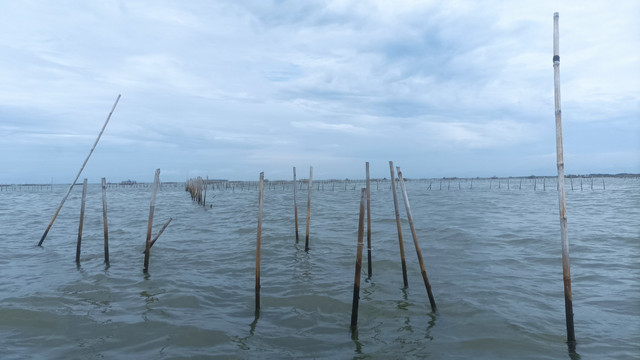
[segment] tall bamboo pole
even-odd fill
[[[359,300],[362,260],[362,256],[364,244],[363,242],[364,234],[364,218],[366,199],[366,190],[364,187],[361,192],[360,211],[359,216],[358,229],[357,250],[355,267],[354,284],[351,320],[351,326],[350,324],[351,331],[355,331],[357,327]]]
[[[76,263],[80,262],[81,245],[84,217],[85,207],[87,188],[87,180],[85,177],[83,184],[82,196],[81,205],[79,225],[77,242],[76,259]]]
[[[370,201],[370,194],[371,192],[370,181],[369,162],[366,162],[366,193],[367,197],[366,202],[367,226],[367,245],[368,273],[368,277],[371,278],[372,276],[372,254],[371,231],[371,224]]]
[[[566,202],[563,153],[560,86],[560,78],[559,67],[560,63],[559,50],[559,32],[558,25],[559,15],[556,11],[554,14],[554,38],[553,47],[554,87],[556,138],[557,166],[558,176],[558,183],[559,213],[561,229],[562,255],[565,306],[565,310],[567,333],[567,340],[570,348],[574,348],[576,343],[574,328],[570,269],[569,248],[566,211]]]
[[[256,254],[255,286],[255,309],[256,315],[260,310],[260,270],[261,248],[261,238],[262,224],[263,208],[264,176],[264,172],[260,172],[260,177],[259,204],[258,224],[257,231]]]
[[[148,270],[150,253],[151,243],[151,238],[153,219],[155,204],[159,181],[160,169],[156,169],[155,176],[152,191],[152,197],[151,199],[149,216],[147,232],[145,251],[144,265],[143,270],[146,273]]]
[[[310,214],[311,204],[312,182],[313,172],[313,168],[311,165],[310,170],[310,175],[308,181],[308,198],[307,207],[306,228],[305,247],[305,251],[309,251],[309,244],[310,222]]]
[[[105,263],[109,264],[109,256],[108,233],[108,228],[107,213],[106,190],[106,178],[102,177],[102,191],[103,213],[103,217],[104,239],[104,249]]]
[[[390,172],[391,180],[391,190],[392,190],[395,213],[396,222],[398,235],[398,239],[400,251],[402,270],[404,286],[406,289],[408,286],[407,271],[404,248],[400,215],[397,197],[396,192],[395,173],[394,171],[393,162],[389,161]]]
[[[294,209],[295,225],[295,229],[296,243],[300,242],[299,241],[298,220],[298,210],[297,206],[296,187],[296,167],[293,167],[293,185],[294,205]]]
[[[403,178],[402,173],[399,167],[396,167],[400,184],[403,194],[404,201],[407,215],[416,251],[420,266],[423,279],[429,299],[431,307],[433,312],[437,311],[436,305],[429,281],[421,252],[419,245],[417,236],[413,221],[409,202]]]
[[[45,239],[52,226],[60,211],[64,203],[68,197],[87,163],[104,131],[121,96],[120,94],[119,94],[103,126],[88,155],[84,161],[74,180],[71,184],[67,192],[63,198],[56,211],[48,226],[42,236],[37,246],[41,246]]]

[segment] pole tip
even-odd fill
[[[554,18],[558,18],[559,17],[559,13],[558,12],[554,12]]]

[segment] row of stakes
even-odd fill
[[[353,333],[357,328],[360,287],[362,268],[362,259],[364,250],[365,216],[366,214],[367,239],[368,275],[371,279],[372,273],[370,190],[369,163],[366,161],[366,187],[361,189],[357,245],[351,318],[350,328]],[[404,180],[400,168],[396,167],[398,180],[403,197],[406,213],[411,231],[419,263],[422,276],[428,296],[432,312],[436,312],[437,308],[427,274],[414,225],[410,206]],[[260,291],[261,287],[260,274],[262,222],[264,197],[264,172],[261,171],[259,185],[259,204],[256,249],[255,282],[255,310],[256,322],[260,313]],[[400,212],[396,192],[394,167],[393,162],[389,161],[395,211],[404,287],[408,287],[407,273],[401,224]],[[190,193],[193,201],[205,206],[206,183],[199,177],[188,180],[184,190]],[[310,173],[308,181],[308,191],[305,245],[305,251],[309,251],[309,232],[310,214],[313,174],[313,167],[310,167]],[[296,167],[293,168],[294,210],[296,243],[299,242],[298,213],[296,187]]]

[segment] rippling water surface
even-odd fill
[[[421,180],[406,183],[413,219],[439,312],[431,313],[405,212],[401,209],[409,285],[404,289],[392,196],[388,182],[373,182],[371,195],[373,276],[368,280],[365,249],[358,328],[353,334],[349,331],[355,263],[360,189],[363,183],[314,183],[311,202],[310,252],[304,251],[307,192],[305,184],[297,190],[301,242],[295,240],[292,184],[265,186],[261,265],[261,311],[257,319],[254,312],[255,259],[259,193],[254,185],[209,191],[207,209],[194,204],[182,185],[162,185],[155,204],[154,233],[170,216],[174,219],[152,249],[149,274],[141,272],[151,193],[150,186],[112,187],[107,190],[110,264],[104,264],[103,249],[102,196],[100,185],[89,185],[80,264],[74,263],[82,186],[75,187],[41,248],[37,244],[67,187],[5,187],[0,195],[0,359],[50,359],[305,358],[359,359],[371,358],[472,359],[639,359],[640,351],[640,180],[605,178],[606,188],[601,183],[566,186],[577,352],[570,355],[566,345],[560,235],[557,192],[549,179],[543,187],[529,179],[457,181]]]

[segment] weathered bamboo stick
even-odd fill
[[[39,242],[37,246],[41,246],[45,239],[52,226],[60,211],[62,207],[72,190],[74,186],[81,174],[89,159],[96,147],[98,142],[102,135],[121,96],[120,94],[119,94],[103,126],[88,155],[84,161],[78,173],[73,181],[54,214],[54,215]]]
[[[79,225],[77,242],[76,257],[76,263],[80,262],[81,245],[84,217],[85,207],[87,188],[87,180],[85,177],[83,184],[82,196],[81,205]]]
[[[310,170],[310,175],[308,181],[308,198],[307,207],[306,228],[305,247],[305,251],[309,251],[309,243],[310,223],[311,201],[312,186],[313,168],[311,165]]]
[[[419,245],[417,236],[412,217],[410,206],[406,189],[403,178],[402,173],[399,167],[396,167],[400,184],[402,191],[407,215],[410,227],[412,234],[415,247],[420,266],[423,279],[429,299],[432,310],[432,312],[436,312],[437,308],[428,278],[421,251]]]
[[[172,220],[172,218],[169,218],[163,226],[159,231],[154,237],[151,241],[150,245],[150,249],[152,247],[164,231]]]
[[[208,183],[208,177],[207,175],[206,180],[203,184],[204,190],[204,192],[202,204],[203,207],[206,207],[206,195]]]
[[[407,288],[408,286],[407,271],[403,241],[401,222],[399,209],[397,197],[396,193],[395,174],[392,160],[389,162],[391,181],[391,189],[393,194],[393,198],[398,236],[401,260],[403,279],[404,287]]]
[[[159,181],[160,169],[156,169],[155,176],[152,191],[152,196],[151,200],[148,224],[145,250],[144,265],[143,270],[145,273],[148,272],[149,262],[151,243],[151,238],[153,219],[155,204]]]
[[[366,199],[366,190],[364,187],[361,192],[360,211],[359,216],[358,229],[357,250],[355,268],[354,285],[352,307],[351,322],[350,327],[352,332],[356,330],[357,326],[359,301],[360,285],[362,266],[362,256],[364,244],[363,242],[364,234],[364,218]]]
[[[554,40],[553,44],[554,90],[556,137],[557,164],[559,192],[558,190],[559,204],[559,212],[561,228],[562,256],[565,306],[565,310],[567,333],[567,339],[570,349],[574,349],[576,342],[574,328],[570,269],[569,248],[566,211],[566,199],[564,179],[563,145],[562,136],[561,105],[559,64],[560,66],[559,47],[559,36],[558,23],[559,15],[556,11],[554,14]]]
[[[102,192],[103,212],[103,216],[104,238],[104,249],[105,263],[109,264],[109,256],[108,233],[108,228],[107,213],[106,190],[106,178],[102,177]]]
[[[296,243],[300,242],[299,241],[298,217],[297,199],[296,194],[296,167],[293,167],[293,185],[294,205],[294,209],[295,225],[295,229]]]
[[[366,193],[367,197],[366,201],[367,225],[367,249],[368,271],[368,278],[372,278],[372,254],[371,231],[371,225],[370,202],[370,181],[369,162],[366,162]]]
[[[260,270],[261,248],[262,217],[263,215],[263,203],[264,181],[264,172],[260,172],[260,177],[259,202],[258,224],[257,231],[256,254],[255,286],[255,309],[256,315],[260,310]]]

